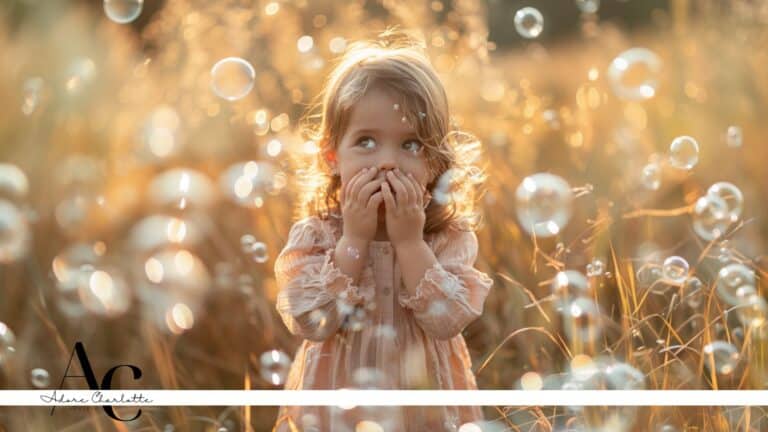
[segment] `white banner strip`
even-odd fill
[[[344,407],[363,406],[755,406],[768,405],[768,391],[750,390],[738,390],[702,391],[695,390],[633,391],[616,390],[594,391],[559,391],[551,390],[537,391],[503,390],[449,391],[425,390],[303,390],[299,391],[269,390],[118,390],[101,391],[81,390],[0,390],[0,406],[73,406],[86,405],[215,406],[336,406]]]

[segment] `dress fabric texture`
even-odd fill
[[[284,386],[285,390],[311,390],[347,388],[465,390],[477,390],[469,354],[461,331],[482,314],[484,302],[493,283],[492,279],[474,267],[479,249],[475,232],[450,230],[425,235],[424,240],[434,252],[438,262],[426,271],[413,296],[409,295],[403,281],[393,245],[388,241],[370,241],[367,261],[356,284],[335,265],[334,251],[342,231],[341,219],[335,214],[326,219],[311,216],[298,221],[291,227],[286,244],[274,263],[278,290],[276,308],[287,328],[303,340],[296,353]],[[369,422],[370,430],[401,431],[456,431],[464,423],[483,420],[481,408],[476,406],[332,407],[282,406],[279,411],[274,431],[354,431]]]

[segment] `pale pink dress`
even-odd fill
[[[461,330],[482,314],[484,302],[493,283],[491,278],[474,268],[478,250],[476,233],[450,230],[428,235],[424,238],[439,262],[426,271],[413,297],[407,294],[393,246],[389,241],[371,241],[368,258],[357,285],[334,264],[334,251],[342,231],[341,221],[336,215],[326,219],[310,216],[295,223],[290,230],[286,244],[276,260],[275,273],[279,290],[276,307],[286,326],[294,334],[304,339],[296,353],[285,384],[285,390],[354,388],[468,390],[477,389],[469,355]],[[456,431],[464,423],[484,420],[479,406],[397,407],[355,407],[280,407],[274,431],[291,431],[290,422],[300,431],[354,431],[359,421],[375,422],[385,431]],[[380,430],[376,425],[369,423],[361,430]]]

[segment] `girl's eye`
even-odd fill
[[[358,141],[358,145],[359,145],[366,142],[370,142],[375,143],[375,142],[372,138],[368,137],[364,137],[359,140]],[[365,145],[362,146],[366,147]]]
[[[406,145],[409,144],[415,144],[415,146],[410,146],[410,150],[414,152],[415,153],[419,153],[424,147],[424,146],[420,141],[414,140],[412,140],[405,143]]]

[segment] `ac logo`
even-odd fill
[[[140,379],[142,375],[142,371],[139,367],[128,364],[123,364],[112,367],[103,376],[100,385],[97,381],[89,360],[84,345],[78,340],[75,344],[61,382],[58,389],[62,390],[65,378],[85,378],[89,389],[94,390],[111,390],[112,380],[115,373],[119,368],[126,367],[130,369],[134,380]],[[105,405],[103,408],[107,415],[112,418],[119,421],[131,421],[137,419],[141,414],[141,408],[137,411],[136,415],[131,418],[121,418],[116,415],[111,405]],[[72,364],[72,359],[76,355],[84,375],[69,375],[69,370]],[[51,411],[52,416],[56,407],[54,406]]]

